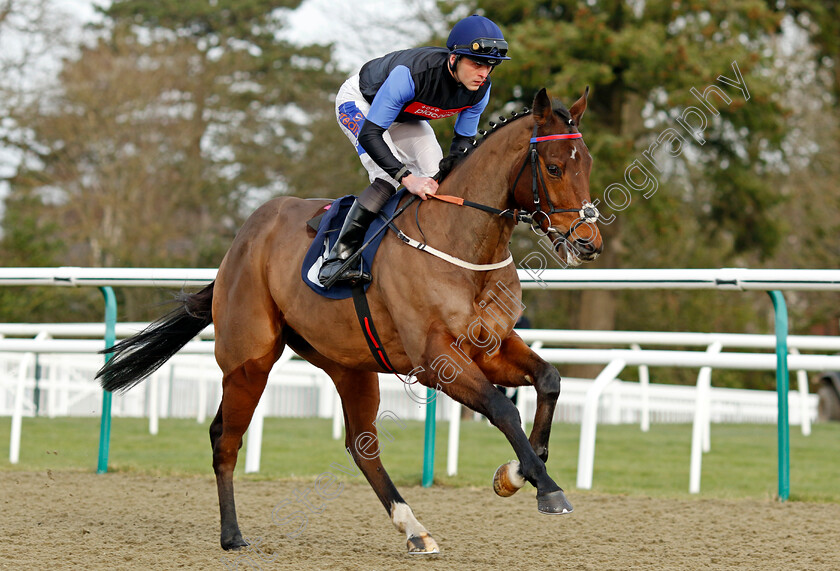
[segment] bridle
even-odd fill
[[[529,161],[527,157],[515,179],[511,190],[514,192],[526,167],[530,162],[532,174],[532,191],[535,210],[528,214],[529,218],[528,222],[535,233],[540,233],[543,221],[549,224],[546,233],[555,233],[567,240],[581,224],[597,223],[600,213],[593,203],[584,201],[580,208],[561,209],[554,207],[549,194],[542,170],[539,166],[539,154],[537,150],[537,144],[541,142],[560,140],[579,139],[583,137],[581,133],[559,134],[537,136],[539,126],[535,124],[532,137],[529,142]],[[550,215],[558,213],[578,213],[579,217],[567,232],[562,232],[551,226]],[[542,188],[548,210],[543,210],[540,197],[540,188]],[[543,215],[544,220],[538,218],[539,213]],[[568,124],[572,124],[571,118]]]
[[[564,209],[555,208],[551,201],[542,171],[538,164],[539,155],[535,144],[545,141],[582,138],[582,134],[560,134],[538,137],[536,125],[530,141],[529,153],[532,172],[532,186],[534,211],[530,212],[517,209],[500,209],[453,196],[435,194],[429,196],[443,202],[470,207],[504,217],[512,218],[515,224],[522,222],[527,222],[535,233],[542,235],[542,222],[547,222],[549,226],[545,234],[555,245],[563,241],[567,241],[571,234],[582,224],[596,223],[599,218],[599,212],[593,203],[584,201],[580,208]],[[476,264],[462,260],[432,247],[428,244],[419,222],[419,203],[416,196],[412,196],[406,203],[397,210],[379,231],[387,227],[391,228],[404,243],[415,248],[428,253],[460,267],[475,271],[489,271],[505,267],[513,261],[512,254],[500,262],[485,264]],[[415,221],[422,237],[423,243],[404,234],[392,221],[414,202],[418,202],[415,214]],[[550,215],[556,213],[578,213],[579,217],[567,232],[563,233],[550,225]],[[513,194],[529,161],[527,156],[510,190]],[[540,200],[539,191],[541,186],[549,210],[543,210]],[[542,221],[538,220],[539,213],[546,218]],[[358,252],[344,263],[349,264]],[[561,236],[556,240],[552,235]]]
[[[581,224],[589,224],[596,223],[600,217],[600,213],[594,204],[588,201],[584,201],[580,208],[559,209],[554,206],[549,195],[542,170],[539,165],[539,155],[536,145],[541,142],[557,140],[580,139],[583,134],[577,133],[537,136],[539,126],[535,124],[532,136],[529,141],[529,151],[517,175],[510,191],[514,192],[526,167],[530,164],[532,173],[532,190],[534,210],[507,209],[503,210],[466,200],[459,197],[443,195],[429,195],[434,198],[442,201],[470,207],[513,219],[515,223],[523,222],[529,224],[532,230],[539,235],[555,234],[561,236],[563,240],[567,240]],[[549,216],[557,213],[577,213],[579,217],[570,227],[568,231],[563,232],[551,226]],[[540,188],[542,188],[548,210],[543,210],[540,195]],[[548,229],[543,232],[542,227],[543,222],[548,222]]]

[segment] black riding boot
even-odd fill
[[[367,230],[377,213],[367,209],[356,200],[349,211],[341,229],[338,237],[319,272],[318,281],[323,285],[337,273],[345,261],[357,251],[362,244]],[[337,282],[349,282],[353,284],[360,282],[365,283],[371,280],[370,274],[362,271],[360,261],[347,269],[338,278]]]

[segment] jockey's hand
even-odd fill
[[[426,201],[428,195],[434,195],[438,188],[438,183],[434,179],[426,177],[419,177],[412,174],[408,174],[401,181],[403,185],[408,191]]]

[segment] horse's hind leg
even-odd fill
[[[394,423],[398,426],[403,422],[390,412],[385,411],[377,417],[380,398],[377,373],[350,370],[337,365],[329,366],[318,363],[332,377],[341,398],[345,417],[346,435],[345,445],[387,511],[395,527],[406,535],[408,552],[414,554],[439,553],[438,545],[425,528],[416,518],[413,512],[397,490],[381,463],[378,432],[382,432],[388,440],[394,440],[387,428]]]
[[[273,351],[267,356],[249,361],[224,374],[222,400],[217,414],[210,426],[210,436],[213,453],[213,466],[217,483],[221,521],[220,545],[226,550],[235,549],[248,545],[242,536],[238,526],[234,499],[233,474],[242,439],[265,387],[270,370],[277,357]]]

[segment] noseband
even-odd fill
[[[526,158],[512,186],[514,191],[526,167],[530,162],[532,175],[532,191],[535,210],[527,215],[527,219],[520,214],[519,220],[528,222],[535,233],[541,230],[543,220],[537,216],[541,214],[549,226],[547,233],[555,232],[566,240],[581,224],[597,222],[600,215],[598,210],[592,202],[584,201],[580,208],[562,209],[555,208],[551,200],[543,174],[542,170],[539,166],[539,155],[536,145],[541,142],[557,140],[580,139],[583,135],[578,133],[537,136],[538,126],[535,124],[529,148],[530,161]],[[552,226],[549,216],[556,213],[578,213],[579,217],[565,234]],[[540,197],[540,188],[542,188],[548,210],[543,210]],[[571,118],[568,124],[572,124]]]

